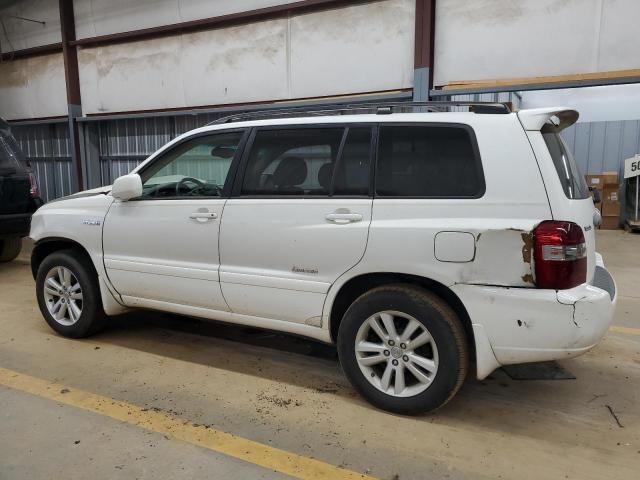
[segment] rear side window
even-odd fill
[[[585,199],[590,197],[589,191],[584,177],[580,172],[572,155],[560,135],[551,128],[545,126],[542,130],[542,134],[554,164],[565,194],[570,199]]]
[[[371,127],[295,128],[258,130],[251,148],[242,185],[241,195],[303,196],[368,195],[369,190],[371,138]]]
[[[429,125],[411,126],[384,126],[380,128],[379,146],[376,176],[376,192],[377,196],[440,198],[477,198],[483,195],[485,190],[485,183],[481,164],[472,130],[468,127],[460,125],[433,126]]]
[[[331,171],[337,157],[339,146],[344,132],[344,128],[323,128],[321,129],[300,129],[262,130],[257,132],[250,153],[241,191],[242,195],[329,195]]]
[[[348,131],[342,154],[333,177],[333,195],[353,195],[366,196],[369,192],[371,140],[371,127],[351,127]]]

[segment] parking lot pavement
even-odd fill
[[[321,466],[383,478],[537,478],[636,478],[640,465],[640,297],[636,285],[640,264],[637,253],[640,236],[617,232],[598,231],[598,248],[617,281],[620,295],[614,328],[600,345],[584,356],[561,363],[577,380],[515,381],[499,370],[482,383],[470,377],[453,401],[435,414],[408,418],[376,410],[355,394],[341,373],[334,348],[298,338],[150,312],[131,313],[114,321],[111,329],[89,340],[73,341],[55,335],[41,318],[34,297],[34,286],[26,254],[13,263],[0,265],[0,370],[0,403],[0,478],[173,478],[184,472],[195,479],[203,472],[215,478],[281,478],[282,470],[267,467],[255,450],[237,451],[236,459],[204,444],[202,431],[227,432],[266,452],[288,452],[294,460],[316,459]],[[109,408],[92,411],[85,403],[93,397],[134,406],[136,421],[122,420]],[[68,390],[90,392],[60,399],[46,388],[52,382]],[[173,425],[185,425],[184,435],[161,434],[163,418]],[[298,471],[298,477],[312,477],[310,468]],[[27,379],[8,388],[13,378]]]

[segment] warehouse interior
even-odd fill
[[[101,337],[77,344],[50,333],[38,323],[27,246],[17,261],[0,273],[0,322],[11,334],[0,335],[0,385],[11,384],[10,368],[52,380],[55,390],[101,392],[92,402],[120,399],[111,409],[98,406],[74,414],[72,394],[50,414],[44,401],[62,402],[63,395],[34,386],[35,396],[22,399],[15,389],[0,390],[0,399],[15,406],[0,415],[0,478],[147,478],[446,478],[634,478],[640,466],[639,374],[637,268],[637,237],[624,231],[637,215],[635,179],[625,179],[625,160],[640,154],[640,2],[633,0],[486,0],[474,2],[457,0],[0,0],[0,118],[6,120],[33,168],[44,203],[112,183],[177,136],[228,115],[244,112],[419,101],[506,102],[513,110],[567,105],[580,111],[578,122],[561,132],[589,186],[599,194],[602,223],[598,232],[602,252],[610,256],[622,295],[613,331],[602,346],[568,366],[578,380],[514,383],[504,372],[468,386],[442,417],[411,418],[370,410],[350,391],[337,366],[335,352],[324,345],[225,326],[218,329],[204,323],[168,316],[132,315]],[[205,428],[221,435],[205,442],[200,432]],[[70,358],[58,359],[55,348],[68,348]],[[24,425],[43,436],[24,434]],[[614,412],[627,412],[621,422]],[[152,425],[144,433],[137,425]]]
[[[510,2],[508,6],[494,0],[469,7],[468,2],[452,0],[438,2],[405,0],[288,2],[245,0],[237,2],[169,1],[118,2],[79,0],[72,2],[6,0],[0,3],[2,63],[0,67],[0,114],[10,122],[24,151],[36,168],[44,200],[51,200],[82,189],[111,184],[173,137],[232,112],[306,105],[330,105],[371,101],[432,100],[508,101],[518,108],[571,104],[581,111],[579,123],[564,133],[584,174],[621,171],[624,160],[640,151],[639,97],[636,38],[631,34],[639,6],[633,1]]]

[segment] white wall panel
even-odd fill
[[[62,54],[50,54],[0,63],[0,116],[6,119],[23,119],[39,117],[60,116],[67,114],[66,91],[64,75],[64,66]]]
[[[388,0],[359,6],[324,11],[281,19],[135,42],[79,49],[80,81],[84,113],[94,113],[190,107],[277,100],[399,89],[411,86],[413,73],[414,0]]]
[[[77,38],[84,38],[165,25],[246,11],[283,4],[292,3],[297,0],[142,0],[74,0]]]
[[[90,113],[158,109],[247,102],[287,97],[286,36],[287,20],[276,20],[229,28],[79,50],[80,82],[84,113]]]
[[[640,64],[640,36],[635,33],[640,15],[640,2],[632,0],[511,0],[507,2],[499,0],[442,0],[437,3],[434,84],[441,85],[457,81],[572,74],[638,68]]]
[[[291,17],[291,96],[295,98],[404,88],[413,86],[413,70],[415,14],[415,0],[390,0],[351,7]]]
[[[9,52],[12,45],[14,50],[19,50],[54,43],[61,42],[60,23],[60,18],[58,6],[58,0],[14,0],[0,3],[0,16],[4,24],[4,28],[0,28],[0,45],[3,53]],[[19,16],[45,22],[45,25],[14,18],[11,16]]]
[[[187,34],[182,37],[181,64],[183,78],[185,105],[190,106],[253,102],[287,97],[287,58],[286,51],[287,19],[282,19],[217,30]]]
[[[157,109],[185,106],[181,66],[181,36],[173,36],[144,41],[117,44],[96,48],[79,49],[78,57],[81,93],[84,113],[95,113],[128,110]]]
[[[636,0],[603,0],[601,30],[598,57],[597,61],[599,70],[618,70],[634,68],[640,68],[640,36],[638,32],[640,24],[640,2]]]
[[[237,0],[233,1],[223,0],[178,0],[178,8],[182,21],[196,20],[201,18],[205,18],[259,9],[274,6],[293,3],[299,0]]]

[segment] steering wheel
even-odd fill
[[[191,177],[184,177],[176,183],[175,190],[175,194],[176,196],[180,196],[181,189],[182,185],[187,183],[189,182],[195,184],[196,186],[195,188],[190,190],[190,192],[198,188],[202,188],[205,187],[205,183],[195,178]]]

